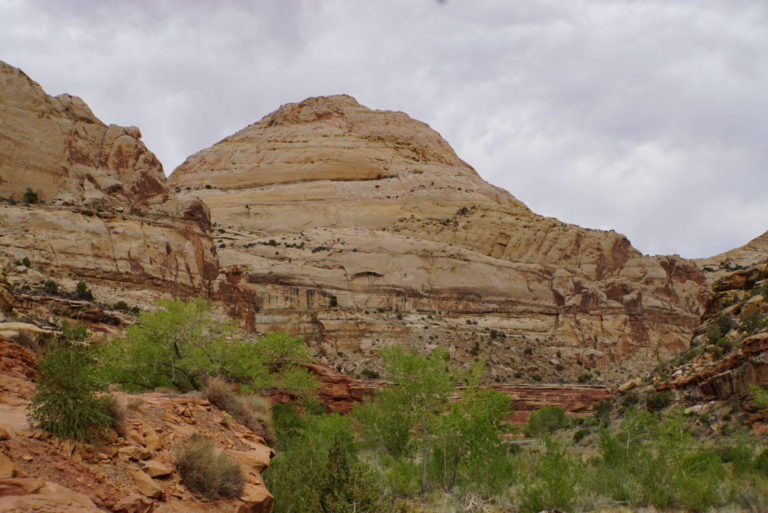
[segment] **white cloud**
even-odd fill
[[[763,0],[629,1],[574,0],[472,1],[393,0],[385,3],[338,0],[107,2],[44,0],[0,0],[0,58],[23,69],[53,95],[66,91],[83,97],[103,121],[140,126],[147,144],[171,170],[188,155],[211,144],[288,102],[315,95],[347,92],[369,107],[400,110],[429,123],[486,179],[509,190],[537,212],[578,224],[624,232],[642,252],[706,256],[737,246],[768,229],[768,116],[763,115],[768,99],[768,6]]]

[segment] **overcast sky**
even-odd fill
[[[191,154],[252,123],[284,103],[319,95],[348,93],[370,108],[400,110],[433,126],[487,181],[505,188],[538,213],[588,227],[616,230],[627,235],[637,249],[650,254],[677,253],[687,257],[709,256],[743,244],[768,229],[768,2],[764,0],[443,0],[245,0],[239,1],[167,0],[98,1],[78,0],[0,0],[0,59],[21,68],[53,95],[66,92],[82,97],[103,122],[140,126],[145,144],[159,156],[168,174]]]

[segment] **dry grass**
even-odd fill
[[[232,389],[229,383],[219,378],[212,378],[208,382],[204,390],[205,397],[214,405],[230,414],[236,420],[250,429],[256,434],[260,436],[270,445],[275,443],[275,435],[272,428],[269,404],[262,398],[255,396],[239,396]]]
[[[199,435],[194,435],[186,446],[176,451],[175,458],[175,466],[185,487],[193,493],[200,495],[211,500],[238,497],[242,492],[244,480],[239,464],[225,453],[216,449],[213,442]]]

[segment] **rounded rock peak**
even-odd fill
[[[270,126],[276,126],[298,124],[329,120],[335,118],[345,118],[349,115],[349,111],[358,109],[370,111],[370,109],[359,104],[354,97],[344,94],[337,95],[310,97],[298,103],[288,103],[283,105],[263,118],[262,122]]]

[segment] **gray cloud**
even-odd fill
[[[25,70],[51,94],[67,92],[83,97],[103,121],[140,126],[147,144],[171,170],[188,155],[253,122],[282,104],[316,95],[346,92],[372,108],[401,110],[432,125],[486,179],[509,190],[537,212],[577,224],[621,231],[643,252],[706,256],[738,246],[768,229],[768,115],[768,4],[761,0],[639,1],[577,0],[471,1],[392,0],[386,3],[345,0],[94,2],[83,0],[0,0],[0,58]]]

